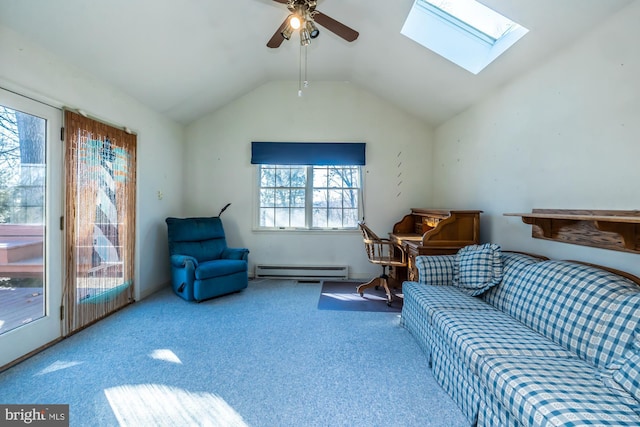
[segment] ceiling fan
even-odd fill
[[[268,42],[267,46],[271,48],[278,48],[286,38],[288,41],[294,31],[299,30],[300,34],[301,45],[306,46],[310,44],[310,40],[317,37],[319,33],[316,23],[320,25],[349,42],[356,40],[360,36],[358,32],[326,15],[321,12],[316,10],[317,0],[272,0],[279,3],[286,4],[290,14],[280,26]]]

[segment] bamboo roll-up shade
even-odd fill
[[[66,275],[63,296],[64,313],[63,334],[67,335],[92,323],[133,301],[135,256],[136,136],[119,129],[66,110],[65,115],[65,140],[66,144],[65,167],[66,186],[65,197],[65,231]]]

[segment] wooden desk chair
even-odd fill
[[[362,284],[357,287],[357,291],[362,297],[366,288],[374,287],[377,289],[381,286],[384,288],[387,296],[387,305],[390,306],[393,298],[388,285],[388,281],[387,268],[402,267],[407,267],[407,259],[406,254],[403,248],[388,239],[380,238],[363,222],[359,222],[358,225],[362,233],[366,251],[369,261],[374,264],[381,265],[383,270],[381,275],[366,283]]]

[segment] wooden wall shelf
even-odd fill
[[[636,210],[570,210],[548,209],[533,209],[531,213],[507,213],[503,215],[521,217],[524,223],[532,225],[532,237],[600,248],[636,253],[640,253],[640,211]]]

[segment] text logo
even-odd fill
[[[13,404],[11,405],[0,405],[0,426],[26,426],[49,427],[69,427],[69,405],[60,404],[42,405],[33,405],[27,404],[21,405]]]

